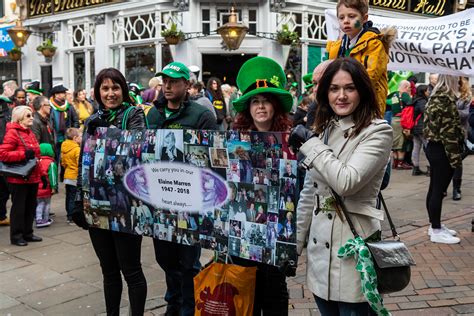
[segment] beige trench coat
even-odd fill
[[[329,186],[343,198],[358,233],[365,238],[380,230],[380,222],[383,218],[384,212],[375,208],[376,199],[390,154],[392,142],[392,128],[385,120],[376,119],[358,135],[348,139],[354,125],[351,117],[346,117],[334,122],[329,131],[328,147],[320,138],[311,138],[299,149],[306,156],[305,163],[314,166],[306,174],[304,187],[301,192],[297,210],[297,239],[298,255],[302,252],[305,239],[309,233],[307,252],[307,285],[311,292],[322,299],[355,303],[366,301],[362,294],[359,274],[355,269],[355,258],[339,259],[337,253],[340,247],[346,243],[353,235],[346,221],[342,222],[334,211],[319,211],[315,216],[318,199],[321,207],[324,200],[330,196]]]

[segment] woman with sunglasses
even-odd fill
[[[28,178],[16,177],[7,177],[8,186],[9,190],[12,195],[12,205],[10,215],[10,240],[13,245],[21,246],[25,246],[30,242],[39,242],[43,239],[33,234],[33,222],[36,210],[38,185],[41,181],[40,169],[36,166],[31,174]],[[18,106],[13,109],[11,123],[7,123],[5,136],[3,142],[0,146],[0,161],[7,163],[19,163],[31,159],[40,158],[40,150],[39,145],[34,134],[31,130],[33,123],[33,114],[31,109],[27,106]]]

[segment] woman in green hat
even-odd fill
[[[291,109],[293,102],[292,95],[284,89],[286,82],[286,77],[281,66],[271,59],[263,57],[254,57],[242,65],[237,77],[237,84],[243,95],[232,103],[237,113],[235,118],[233,129],[240,131],[279,132],[288,132],[292,126],[287,114]],[[290,268],[286,271],[276,266],[248,260],[238,257],[232,257],[234,264],[245,266],[257,266],[257,274],[254,304],[254,315],[280,315],[288,315],[288,293],[285,272],[292,271],[294,276],[294,271]]]

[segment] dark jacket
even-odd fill
[[[187,100],[183,102],[179,110],[166,118],[165,113],[165,108],[168,101],[163,97],[154,102],[154,106],[150,110],[147,115],[148,124],[150,129],[204,129],[213,130],[217,129],[216,120],[213,113],[204,107],[192,101]]]
[[[33,124],[31,128],[32,132],[35,134],[36,138],[40,144],[43,143],[48,143],[52,145],[54,149],[55,147],[54,136],[53,131],[51,127],[49,119],[47,118],[42,117],[38,112],[33,113],[34,119]]]
[[[0,144],[3,143],[3,139],[5,135],[6,131],[6,126],[9,121],[10,123],[11,117],[11,111],[8,105],[9,104],[8,99],[0,95]]]
[[[9,163],[22,162],[26,160],[25,153],[27,149],[34,150],[36,158],[40,159],[40,148],[35,136],[31,130],[24,127],[18,123],[8,123],[6,127],[6,133],[3,142],[0,146],[0,161]],[[38,164],[31,174],[28,179],[17,177],[7,177],[7,182],[17,184],[32,184],[40,182],[41,172]],[[23,141],[26,145],[26,149],[23,143]],[[21,135],[22,141],[20,138]]]
[[[100,111],[93,114],[87,119],[84,125],[83,140],[82,138],[81,149],[79,159],[78,169],[77,186],[77,192],[75,201],[83,201],[82,182],[82,166],[83,148],[88,136],[89,126],[90,122],[99,122],[98,126],[105,127],[109,127],[114,126],[122,130],[124,116],[128,107],[124,105],[118,111],[114,120],[110,121],[102,118],[102,112]],[[124,124],[127,130],[137,130],[144,129],[146,126],[144,113],[142,109],[138,107],[134,107],[127,113],[127,120],[125,124]]]
[[[427,102],[427,98],[419,98],[415,99],[413,104],[414,108],[414,116],[415,122],[419,115],[421,114],[421,116],[418,121],[416,125],[413,128],[413,134],[416,135],[423,135],[423,114],[425,110],[425,106]]]
[[[56,110],[52,106],[51,110],[50,119],[54,134],[56,142],[60,142],[64,141],[66,129],[72,127],[79,128],[79,121],[77,113],[72,105],[68,109],[63,112]],[[64,129],[59,126],[60,116],[64,116],[65,125]]]
[[[304,120],[307,114],[307,111],[306,111],[300,107],[298,107],[293,117],[293,127],[297,127],[295,126],[300,125],[306,126],[306,122]]]
[[[317,109],[317,105],[316,101],[313,101],[310,105],[308,109],[307,116],[306,128],[311,129],[312,129],[312,125],[314,124],[316,111]]]

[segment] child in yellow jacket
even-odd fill
[[[372,22],[368,20],[368,0],[338,0],[336,8],[340,29],[344,34],[342,38],[336,41],[327,41],[326,50],[329,59],[349,56],[357,60],[363,64],[367,71],[376,92],[377,100],[381,113],[382,119],[385,111],[388,90],[387,67],[389,60],[388,52],[391,42],[396,38],[396,29],[392,27],[385,29],[381,32],[377,29],[372,27]]]
[[[71,223],[71,216],[74,205],[74,203],[76,192],[76,188],[78,173],[79,172],[78,168],[80,152],[80,146],[82,138],[82,134],[78,128],[68,128],[66,132],[66,139],[61,146],[61,166],[65,169],[64,176],[64,181],[66,189],[66,210],[68,223]]]

